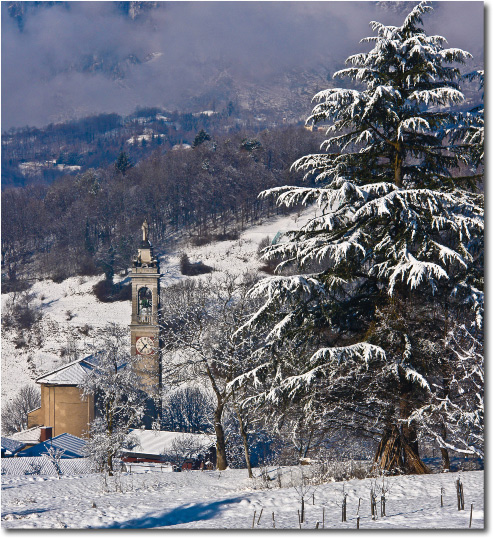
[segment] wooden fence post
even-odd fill
[[[252,528],[254,528],[255,523],[256,511],[255,509],[252,522]]]
[[[371,509],[371,514],[372,520],[375,520],[377,516],[376,500],[376,496],[373,490],[373,488],[370,493]]]
[[[263,512],[263,508],[262,508],[257,521],[257,524],[258,526]]]
[[[470,520],[469,524],[469,528],[471,528],[472,524],[473,508],[473,504],[471,504]]]
[[[457,479],[456,484],[457,495],[458,505],[458,509],[459,511],[464,510],[464,497],[463,486],[460,480],[461,479]]]

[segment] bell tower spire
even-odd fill
[[[136,255],[133,259],[131,276],[132,286],[132,309],[130,329],[131,333],[131,354],[141,356],[140,369],[141,380],[143,389],[151,396],[158,399],[161,391],[161,373],[159,307],[160,303],[159,284],[160,273],[158,260],[154,256],[152,244],[149,240],[149,226],[146,218],[142,225],[142,241]]]

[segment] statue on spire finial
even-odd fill
[[[147,219],[145,219],[143,225],[142,223],[143,240],[144,242],[148,241],[148,231],[149,225],[148,227]]]

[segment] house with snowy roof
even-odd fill
[[[6,457],[10,457],[14,456],[23,449],[25,448],[25,444],[17,440],[1,436],[1,456],[2,458]]]
[[[69,459],[85,457],[85,448],[87,441],[83,439],[67,433],[62,434],[44,441],[24,450],[18,454],[21,457],[37,457],[45,455],[49,453],[49,449],[52,448],[62,451],[62,459]]]
[[[190,468],[197,468],[201,461],[205,463],[209,462],[215,465],[216,459],[215,437],[213,435],[192,433],[139,429],[132,429],[131,431],[133,442],[132,446],[127,448],[123,453],[123,460],[127,462],[172,462],[181,464],[187,460],[192,461],[198,465]]]
[[[79,386],[83,380],[97,365],[97,357],[93,355],[70,363],[39,377],[36,381],[41,387],[41,407],[32,411],[28,415],[28,428],[43,426],[52,428],[52,435],[56,437],[64,432],[77,437],[88,437],[88,424],[94,419],[95,413],[94,398],[90,396],[84,397]]]

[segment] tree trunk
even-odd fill
[[[407,474],[428,474],[429,470],[421,461],[418,454],[417,455],[397,425],[392,424],[384,433],[377,449],[374,461],[375,465],[381,469],[391,473],[396,473],[403,472]]]
[[[398,188],[402,187],[403,174],[402,171],[403,160],[402,155],[402,144],[398,142],[396,146],[396,153],[394,165],[394,175],[395,173],[394,181]]]
[[[443,469],[446,470],[450,470],[450,461],[448,451],[446,448],[440,448],[442,459]],[[443,422],[442,425],[442,436],[443,440],[446,440],[447,430],[446,431],[446,426]]]
[[[242,437],[245,455],[245,458],[247,466],[248,474],[249,478],[253,478],[253,474],[250,459],[248,440],[247,434],[245,429],[243,420],[240,411],[238,407],[235,402],[234,406],[239,422],[239,430]]]
[[[383,435],[375,456],[375,464],[382,469],[393,473],[400,472],[407,474],[427,474],[430,472],[420,459],[419,455],[417,434],[416,427],[405,422],[400,427],[396,424],[392,424],[388,426]],[[401,420],[406,421],[412,412],[411,404],[412,396],[412,386],[409,382],[404,380],[400,385],[400,394],[399,411]]]
[[[450,470],[450,461],[448,451],[446,448],[440,448],[442,459],[443,470]]]
[[[108,401],[106,404],[107,432],[108,436],[111,437],[113,430],[113,414],[111,405]],[[113,477],[113,453],[110,451],[108,451],[107,456],[108,475]]]
[[[219,403],[217,404],[214,415],[214,426],[216,437],[216,466],[218,470],[225,470],[227,467],[227,461],[225,439],[224,430],[222,424],[222,416],[224,405]]]
[[[108,474],[109,476],[113,476],[113,458],[112,454],[108,454],[107,457]]]

